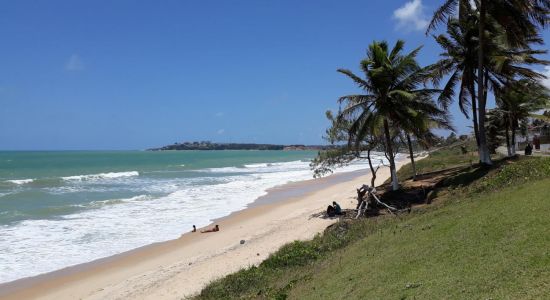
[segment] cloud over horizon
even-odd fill
[[[396,29],[402,29],[406,31],[424,31],[428,27],[429,21],[424,12],[424,5],[422,4],[422,0],[412,0],[407,2],[402,6],[395,10],[393,14],[393,19],[397,20]]]

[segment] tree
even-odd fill
[[[509,136],[505,136],[505,124],[504,126],[505,119],[501,111],[493,109],[487,111],[487,121],[485,124],[487,134],[488,146],[490,153],[495,154],[497,149],[502,143],[506,138],[506,142],[509,146]],[[511,155],[509,152],[509,156]]]
[[[395,153],[393,147],[393,141],[397,135],[390,130],[398,128],[410,132],[418,122],[419,116],[432,116],[446,114],[431,100],[440,90],[426,88],[424,84],[433,78],[433,71],[429,68],[423,68],[418,65],[416,57],[421,48],[416,49],[407,54],[402,54],[404,46],[404,41],[398,40],[391,51],[386,41],[374,42],[369,46],[366,58],[361,61],[360,66],[364,79],[345,69],[338,69],[338,71],[352,79],[365,93],[343,96],[338,100],[343,107],[337,119],[346,120],[350,122],[348,143],[357,145],[369,134],[381,134],[384,138],[384,147],[389,161],[392,178],[392,188],[396,191],[399,187],[395,162]]]
[[[454,129],[451,125],[448,115],[445,111],[437,109],[432,109],[436,107],[434,103],[430,101],[433,107],[428,114],[424,111],[418,112],[418,114],[412,119],[407,120],[407,125],[403,127],[409,152],[413,174],[413,181],[416,180],[417,173],[416,168],[416,164],[414,158],[414,153],[411,139],[411,135],[413,135],[419,145],[428,148],[436,142],[435,136],[431,130],[435,128],[450,130],[454,131]],[[454,132],[451,133],[456,136]]]
[[[511,82],[495,93],[496,98],[497,108],[503,119],[502,125],[505,126],[506,138],[509,156],[515,155],[516,151],[516,133],[520,126],[521,122],[532,116],[537,117],[533,113],[547,107],[550,103],[550,95],[548,89],[538,82],[533,80],[522,80]]]
[[[372,161],[371,152],[379,148],[381,144],[381,137],[374,134],[370,133],[365,135],[364,140],[358,145],[352,147],[348,144],[331,149],[320,151],[317,156],[309,166],[314,170],[314,177],[317,178],[333,172],[333,169],[347,165],[356,160],[367,159],[371,173],[371,186],[375,186],[376,176],[379,165],[375,168]],[[331,126],[327,129],[324,138],[333,145],[337,145],[339,142],[348,142],[349,130],[352,124],[347,120],[335,118],[331,111],[326,111],[326,118],[331,122]],[[366,157],[364,154],[366,151]]]
[[[450,75],[442,91],[439,102],[444,104],[444,106],[448,106],[447,99],[451,99],[455,94],[455,90],[458,84],[458,104],[461,111],[468,119],[470,106],[472,111],[474,133],[478,147],[479,145],[479,136],[477,114],[477,105],[475,89],[477,62],[477,46],[478,46],[476,34],[477,24],[476,18],[466,17],[461,19],[450,18],[447,23],[447,35],[443,34],[434,37],[436,41],[444,51],[440,55],[442,58],[434,64],[434,71],[438,74],[438,78],[441,78],[445,75]],[[463,12],[464,15],[468,14],[469,16],[473,14],[472,7],[468,5],[462,10],[468,10]]]
[[[479,45],[477,51],[478,55],[477,80],[478,113],[479,131],[479,145],[478,149],[480,156],[480,161],[485,164],[492,164],[487,145],[485,130],[486,106],[487,97],[485,48],[486,44],[486,20],[488,16],[495,20],[501,27],[506,28],[505,33],[507,43],[513,47],[527,48],[529,44],[537,39],[539,28],[547,26],[548,20],[548,12],[550,9],[550,0],[474,0],[479,15],[478,30],[478,41]],[[465,7],[470,4],[470,0],[446,0],[443,4],[435,13],[428,27],[428,32],[433,29],[440,23],[444,22],[448,15],[453,15],[458,7],[458,14],[460,19],[464,18]],[[543,42],[539,37],[539,42]]]

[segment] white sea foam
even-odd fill
[[[199,227],[207,225],[213,220],[244,208],[271,188],[283,184],[312,178],[309,162],[296,161],[292,162],[253,164],[238,168],[213,168],[205,172],[214,173],[225,173],[229,170],[240,170],[226,176],[204,176],[193,178],[179,178],[163,179],[147,178],[140,176],[131,182],[132,187],[138,195],[130,198],[102,200],[92,202],[84,207],[83,211],[51,219],[35,220],[27,220],[8,226],[0,226],[0,282],[5,282],[24,277],[32,276],[119,253],[145,245],[176,238],[190,229],[193,224]],[[79,181],[134,176],[139,176],[138,172],[127,172],[75,176],[63,179]],[[369,168],[364,162],[358,162],[346,167],[348,171]],[[165,192],[163,196],[158,196],[160,192]],[[154,197],[148,193],[153,193],[158,195]]]
[[[7,180],[6,182],[18,185],[21,185],[31,183],[35,180],[33,179],[20,179],[16,180]]]
[[[95,208],[102,207],[106,205],[110,205],[128,203],[139,201],[143,201],[150,200],[153,198],[147,195],[139,195],[134,197],[118,199],[100,200],[93,201],[83,207],[91,207]]]
[[[219,168],[210,168],[195,170],[193,170],[197,172],[212,173],[241,173],[250,172],[250,171],[244,168],[240,167],[221,167]]]
[[[309,168],[309,162],[299,161],[291,161],[289,162],[267,163],[246,164],[241,167],[231,167],[211,168],[199,170],[196,170],[200,172],[221,173],[236,173],[275,172],[279,172],[296,170],[300,169]]]
[[[138,171],[129,171],[127,172],[113,172],[94,174],[85,175],[81,175],[62,177],[63,180],[70,181],[84,181],[93,180],[112,179],[126,177],[140,176]]]
[[[245,164],[244,167],[249,168],[254,168],[267,167],[273,164],[269,163],[258,163],[256,164]]]

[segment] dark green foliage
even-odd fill
[[[265,260],[265,261],[261,263],[260,267],[271,269],[275,269],[287,267],[292,266],[302,266],[307,264],[319,258],[321,254],[320,249],[316,247],[315,243],[307,243],[299,241],[294,242],[284,246],[278,251],[276,255],[272,255]]]
[[[184,150],[283,150],[286,148],[292,148],[302,150],[316,150],[332,148],[330,146],[314,145],[310,146],[304,145],[285,145],[263,144],[241,143],[226,143],[196,142],[188,142],[184,143],[177,143],[159,148],[147,149],[151,151]]]
[[[546,157],[531,157],[529,158],[522,158],[520,162],[514,163],[506,164],[501,168],[497,169],[494,173],[487,177],[475,182],[469,189],[470,190],[476,192],[482,192],[498,190],[510,186],[517,186],[527,182],[535,181],[546,178],[550,178],[550,158]]]

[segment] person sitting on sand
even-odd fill
[[[326,213],[328,216],[329,217],[334,217],[336,214],[336,210],[333,206],[329,205],[328,206],[326,212]]]
[[[193,229],[192,232],[196,232],[197,230],[196,231],[196,227],[197,226],[193,225]]]
[[[527,147],[526,145],[524,152],[525,150],[524,154],[527,155],[532,155],[532,152],[533,148],[529,142],[527,145]]]
[[[215,227],[211,229],[201,231],[201,233],[216,232],[220,231],[219,230],[219,226],[217,225],[215,225]]]
[[[337,202],[333,201],[333,207],[335,211],[335,214],[338,215],[343,215],[342,210],[340,206]]]

